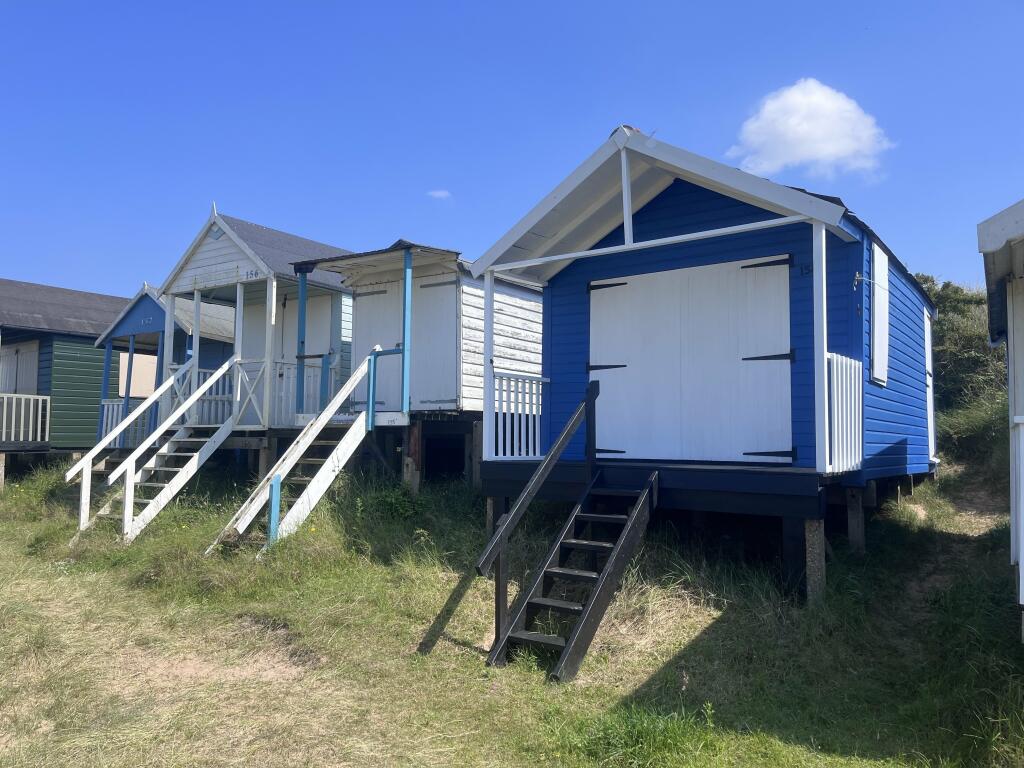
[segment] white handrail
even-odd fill
[[[270,485],[274,475],[280,475],[283,480],[299,461],[312,442],[351,395],[368,372],[370,356],[367,355],[327,406],[317,417],[308,423],[281,457],[266,474],[237,512],[206,551],[210,555],[232,528],[241,534],[263,506],[269,499]],[[374,351],[382,351],[379,345],[374,347]]]
[[[134,466],[140,457],[158,440],[160,436],[175,424],[203,395],[209,389],[228,371],[234,366],[238,359],[235,355],[229,359],[191,394],[189,398],[176,408],[163,423],[140,443],[133,453],[108,476],[108,485],[112,485],[117,478],[124,474],[129,465]]]
[[[193,362],[190,360],[182,366],[174,375],[169,377],[147,398],[119,424],[99,441],[86,455],[68,470],[65,477],[66,481],[70,481],[75,475],[86,467],[91,467],[93,459],[105,448],[124,431],[128,428],[135,419],[161,397],[173,384],[177,378],[187,372]]]

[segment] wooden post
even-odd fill
[[[296,404],[296,414],[306,413],[305,400],[305,382],[304,378],[305,370],[307,297],[308,299],[307,282],[307,276],[306,272],[299,272],[298,277],[298,307],[296,353],[296,381],[295,392]]]
[[[846,488],[846,494],[847,510],[848,538],[851,551],[858,555],[863,555],[865,551],[865,522],[863,506],[863,493],[861,488]]]
[[[266,285],[266,300],[264,366],[264,393],[262,407],[262,416],[263,426],[269,428],[271,417],[271,403],[274,371],[273,369],[274,331],[276,324],[276,293],[277,285],[275,277],[268,277]]]
[[[480,490],[482,486],[481,475],[481,470],[483,441],[482,437],[483,425],[482,421],[474,421],[472,425],[472,432],[470,438],[471,447],[470,464],[470,471],[469,478],[474,489]]]
[[[166,381],[172,374],[172,367],[175,362],[175,339],[176,331],[175,306],[176,302],[174,294],[165,294],[164,299],[164,345],[165,351],[162,364],[161,381]],[[159,421],[162,422],[171,411],[174,395],[173,387],[161,399],[159,406]]]
[[[129,348],[128,359],[125,383],[125,392],[122,407],[121,420],[126,419],[130,411],[130,405],[133,371],[133,367],[136,337],[133,333],[129,338]],[[119,445],[124,448],[126,445],[127,432],[123,432],[119,438]]]
[[[240,409],[243,396],[241,391],[243,378],[241,366],[242,354],[242,343],[244,323],[244,309],[245,285],[239,281],[236,285],[235,317],[234,327],[233,350],[234,356],[240,361],[235,370],[234,379],[233,418],[237,422],[241,415]]]
[[[97,433],[96,438],[98,443],[102,439],[104,430],[104,410],[103,401],[109,399],[109,389],[112,361],[112,341],[108,340],[105,345],[104,358],[104,366],[101,387],[101,401],[97,425]]]
[[[588,482],[594,475],[594,468],[596,461],[596,398],[599,393],[599,382],[593,381],[588,385],[586,397],[586,413],[585,417],[586,427],[586,477]]]
[[[6,464],[7,454],[3,453],[0,453],[0,492],[2,492],[5,486],[6,478]]]
[[[201,323],[201,310],[202,294],[200,290],[195,290],[193,294],[193,303],[192,354],[193,363],[191,373],[191,392],[195,392],[198,388],[199,384],[199,363]]]
[[[484,339],[483,362],[484,369],[482,438],[483,442],[483,460],[492,459],[494,450],[495,405],[493,358],[494,336],[494,273],[488,269],[484,276]]]
[[[413,286],[413,266],[411,249],[406,248],[404,252],[403,273],[403,313],[402,354],[401,358],[402,370],[401,391],[402,411],[408,415],[411,409],[411,368],[412,334]]]
[[[820,603],[824,599],[826,581],[825,562],[825,546],[824,519],[808,519],[804,521],[806,546],[806,562],[805,575],[807,598],[808,604],[812,605]]]
[[[422,421],[411,421],[405,432],[405,449],[403,453],[403,462],[402,469],[403,481],[413,495],[418,495],[422,476]]]
[[[508,555],[502,548],[494,561],[495,593],[495,645],[499,644],[508,626]],[[507,517],[509,502],[508,497],[497,497],[489,500],[489,509],[496,518],[496,525],[500,527]],[[501,654],[495,661],[495,666],[504,666],[506,661],[505,654]]]
[[[158,342],[154,388],[158,388],[162,382],[161,375],[163,364],[165,345],[164,341],[165,337],[163,332],[158,333]],[[148,428],[148,432],[152,432],[158,426],[159,408],[157,404],[157,407],[150,407],[148,417],[149,423]]]
[[[814,356],[814,401],[816,468],[819,474],[827,472],[829,462],[828,383],[827,361],[826,232],[823,223],[816,221],[812,223],[813,336]]]

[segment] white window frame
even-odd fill
[[[871,294],[871,326],[870,330],[871,350],[871,380],[875,383],[883,386],[887,385],[889,362],[890,317],[889,256],[877,243],[872,243],[872,253],[870,286]]]

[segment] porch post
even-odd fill
[[[634,244],[632,209],[631,190],[631,183],[630,164],[627,151],[624,147],[620,149],[623,216],[624,240],[624,245],[630,245]]]
[[[233,344],[233,354],[237,361],[234,379],[234,394],[232,410],[235,422],[240,418],[240,409],[242,398],[242,373],[241,369],[244,308],[245,287],[243,283],[236,283],[236,296]]]
[[[812,229],[813,326],[814,356],[814,398],[816,469],[818,473],[828,472],[829,460],[829,439],[828,406],[829,399],[827,361],[826,248],[826,232],[823,222],[813,221]]]
[[[484,376],[483,399],[483,460],[493,459],[495,422],[494,403],[493,338],[494,310],[494,272],[487,269],[484,276],[484,348],[483,352]]]
[[[162,331],[158,336],[158,344],[154,388],[158,388],[161,383],[161,374],[165,352],[165,338]],[[148,421],[149,419],[149,426],[148,433],[156,429],[158,423],[157,418],[159,409],[151,406],[149,410]]]
[[[129,336],[129,352],[125,384],[125,392],[122,407],[122,421],[128,416],[130,409],[130,402],[132,385],[133,365],[136,337],[134,333]],[[125,444],[125,432],[120,435],[120,444],[123,448]]]
[[[305,413],[305,384],[304,377],[306,346],[307,282],[307,276],[306,272],[299,272],[298,277],[298,308],[296,362],[296,386],[295,390],[296,404],[296,414]]]
[[[192,354],[193,363],[191,371],[191,392],[193,393],[199,388],[199,362],[201,330],[201,304],[202,296],[201,291],[195,290],[193,296],[193,303]]]
[[[407,415],[410,411],[410,389],[412,320],[413,274],[411,249],[406,248],[404,252],[403,297],[403,328],[402,343],[403,347],[402,360],[402,411]]]
[[[342,354],[342,349],[341,327],[343,319],[343,294],[333,292],[331,302],[331,319],[330,342],[330,368],[332,372],[337,371],[338,380],[332,383],[328,391],[328,400],[341,387],[342,383],[340,369]],[[321,404],[321,409],[325,406],[326,402]]]
[[[276,297],[277,285],[276,278],[268,277],[266,284],[265,333],[264,368],[264,391],[262,407],[262,419],[264,427],[269,427],[271,418],[271,403],[273,380],[273,358],[274,340],[273,335],[276,324]]]
[[[171,368],[174,362],[174,339],[176,326],[175,317],[175,296],[172,294],[166,294],[164,298],[164,313],[165,311],[164,324],[165,354],[161,374],[161,382],[171,376]]]
[[[172,367],[175,361],[175,350],[176,318],[175,311],[176,297],[172,294],[164,294],[164,328],[163,333],[165,341],[165,351],[161,374],[161,382],[167,380],[172,374]],[[160,417],[161,421],[170,413],[174,396],[173,388],[161,398],[159,405]]]
[[[104,401],[109,398],[110,371],[112,363],[112,341],[108,340],[105,345],[104,354],[104,364],[101,388],[101,401],[98,418],[97,427],[97,434],[96,438],[98,443],[102,439],[104,428]]]

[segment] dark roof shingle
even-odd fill
[[[0,278],[0,327],[5,327],[48,331],[95,337],[99,337],[116,318],[130,300],[126,298]]]

